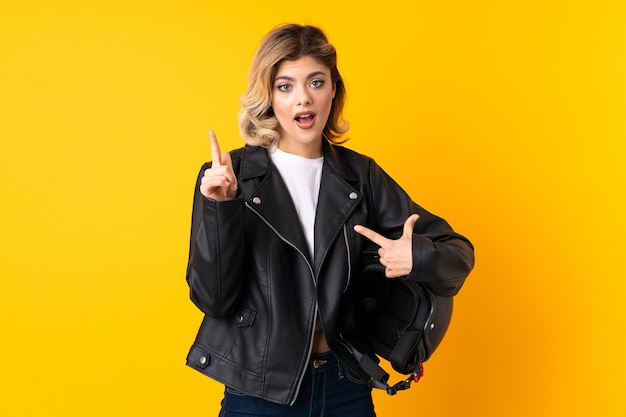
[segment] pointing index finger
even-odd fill
[[[212,158],[212,165],[215,166],[221,166],[222,164],[221,157],[221,153],[218,141],[216,136],[214,132],[213,131],[209,131],[209,136]]]
[[[364,226],[360,225],[355,225],[354,230],[374,243],[382,247],[386,243],[388,239],[374,231]]]

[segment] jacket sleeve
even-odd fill
[[[220,317],[234,314],[242,287],[243,266],[241,260],[244,244],[242,202],[241,197],[233,200],[221,202],[206,198],[199,191],[200,181],[204,172],[210,165],[206,164],[202,167],[196,183],[193,207],[189,256],[186,279],[190,289],[190,298],[199,309],[209,316]]]
[[[474,247],[468,239],[454,231],[450,225],[443,219],[429,212],[411,200],[407,193],[373,161],[371,161],[370,172],[371,193],[375,216],[374,225],[384,236],[395,239],[399,238],[402,234],[404,223],[411,214],[417,213],[420,217],[414,227],[412,250],[413,254],[413,267],[408,279],[424,282],[437,294],[445,296],[452,296],[457,294],[474,265]]]

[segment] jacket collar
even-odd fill
[[[266,149],[256,146],[246,145],[243,151],[243,155],[241,160],[240,179],[244,180],[267,175],[270,170],[270,160]],[[356,179],[345,163],[339,155],[335,146],[330,144],[324,139],[323,146],[324,164],[340,177],[349,182],[354,182]]]

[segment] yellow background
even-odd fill
[[[183,364],[201,317],[188,298],[185,273],[193,182],[200,164],[211,157],[206,131],[216,129],[224,150],[240,146],[236,117],[250,59],[263,34],[279,23],[293,21],[322,25],[337,48],[348,91],[347,117],[352,124],[348,146],[375,157],[424,207],[441,215],[476,244],[477,266],[457,299],[454,320],[441,347],[427,364],[423,381],[393,398],[376,392],[378,415],[471,416],[626,416],[625,301],[626,67],[626,7],[622,1],[522,0],[341,2],[336,0],[263,2],[119,0],[0,1],[0,6],[0,236],[0,416],[215,416],[222,387]]]

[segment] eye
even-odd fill
[[[324,80],[312,80],[310,84],[311,87],[314,88],[319,88],[323,86],[324,84]]]
[[[291,86],[289,84],[283,83],[276,86],[276,87],[279,91],[286,92],[290,90],[291,88]]]

